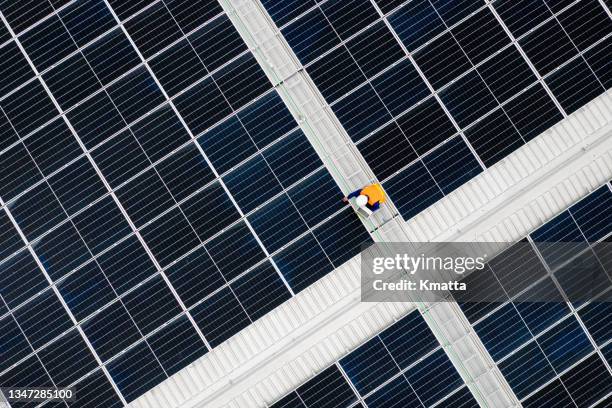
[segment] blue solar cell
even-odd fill
[[[233,197],[244,212],[248,212],[265,203],[274,196],[282,191],[282,187],[276,179],[270,168],[263,157],[258,155],[233,171],[227,175],[223,177],[224,181]]]
[[[405,0],[375,0],[376,3],[383,13],[386,14],[388,13],[405,2]]]
[[[388,193],[393,199],[404,220],[408,220],[443,197],[443,193],[429,172],[420,160],[414,164],[405,170],[385,183],[384,186]]]
[[[527,341],[531,338],[531,334],[512,304],[507,304],[473,327],[495,361],[500,359]]]
[[[401,375],[396,378],[385,385],[365,399],[365,401],[370,408],[391,408],[399,406],[407,408],[421,408],[423,406],[414,392],[410,385],[402,375]]]
[[[17,322],[29,341],[33,348],[38,348],[72,327],[72,323],[68,315],[62,306],[61,302],[52,290],[47,290],[40,295],[28,301],[28,303],[13,312]]]
[[[553,16],[546,4],[543,0],[496,0],[492,4],[515,38],[521,36],[529,31],[539,24]]]
[[[612,232],[612,191],[605,185],[600,188],[573,206],[569,209],[580,229],[590,243],[601,239]]]
[[[2,260],[15,252],[23,246],[23,242],[17,232],[13,226],[11,221],[3,209],[0,213],[0,260]]]
[[[171,107],[166,105],[150,114],[140,121],[130,127],[132,132],[153,163],[154,163],[191,139],[185,128]]]
[[[222,119],[226,116],[232,113],[232,109],[215,83],[212,78],[209,77],[186,91],[175,99],[175,104],[179,112],[194,135],[196,135],[206,130]]]
[[[132,236],[113,247],[103,254],[98,257],[97,260],[105,275],[113,287],[120,295],[156,271],[155,267],[145,250],[136,237]]]
[[[126,122],[130,123],[158,105],[164,102],[164,96],[152,77],[144,67],[140,67],[119,80],[106,89],[108,93]]]
[[[6,26],[5,26],[4,23],[0,24],[0,44],[1,44],[11,39],[12,36],[11,35]]]
[[[170,289],[161,276],[158,275],[123,297],[122,301],[134,321],[143,335],[147,335],[152,331],[181,313],[181,307],[173,295]]]
[[[611,278],[606,273],[599,261],[592,251],[589,250],[575,258],[557,270],[554,274],[570,302],[576,305],[581,304],[592,299],[612,286]]]
[[[216,170],[220,173],[224,173],[257,152],[257,148],[251,138],[242,125],[237,116],[233,117],[221,123],[198,138],[198,142]]]
[[[442,405],[446,408],[477,408],[480,406],[470,391],[469,387],[464,387],[459,390],[443,401]]]
[[[264,206],[248,217],[251,224],[269,253],[275,252],[288,242],[296,238],[309,229],[301,217],[296,208],[286,194],[282,194]]]
[[[103,144],[92,152],[92,157],[105,178],[111,186],[115,188],[137,174],[141,172],[149,166],[150,162],[138,142],[129,131],[124,131]]]
[[[132,232],[130,227],[125,218],[111,197],[107,196],[76,216],[73,221],[78,231],[92,253],[96,254],[107,248],[119,240]]]
[[[296,392],[294,391],[278,401],[269,408],[306,408],[302,401]]]
[[[393,175],[407,166],[418,157],[416,153],[406,137],[396,123],[391,123],[378,131],[368,138],[357,145],[358,148],[366,161],[370,166],[379,180],[384,180]]]
[[[167,378],[166,374],[146,342],[141,342],[136,346],[120,356],[108,364],[108,371],[128,403],[132,401],[142,394]]]
[[[51,387],[54,385],[36,355],[32,355],[15,367],[1,375],[0,376],[0,383],[2,383],[4,387]],[[21,402],[20,407],[34,407],[36,404],[32,402],[26,403]]]
[[[306,64],[335,46],[340,43],[340,39],[327,19],[319,8],[315,8],[303,17],[287,26],[281,32],[291,47],[302,64]]]
[[[3,110],[10,123],[19,136],[23,137],[58,115],[58,112],[42,85],[40,81],[36,80],[28,83],[23,87],[0,102],[0,106]]]
[[[82,151],[76,139],[64,121],[60,118],[39,130],[23,141],[29,153],[33,158],[41,172],[46,176],[57,170],[77,157]]]
[[[91,256],[91,254],[75,228],[70,222],[66,222],[55,229],[34,244],[34,248],[43,266],[53,280],[58,279],[88,260]]]
[[[131,319],[127,311],[120,302],[116,302],[92,317],[81,325],[87,337],[98,354],[103,361],[107,360],[141,338],[139,331]]]
[[[240,303],[232,292],[229,287],[225,287],[191,310],[191,314],[210,345],[215,347],[252,323]]]
[[[29,354],[32,350],[26,338],[21,331],[17,323],[10,314],[0,318],[0,341],[3,346],[0,350],[0,371],[4,371],[12,365]]]
[[[404,369],[416,362],[429,352],[438,346],[438,342],[421,315],[416,311],[411,313],[384,331],[379,334],[380,338],[391,355],[400,368]]]
[[[98,78],[104,85],[108,85],[112,81],[116,79],[141,63],[141,61],[136,51],[126,36],[121,29],[116,29],[95,41],[95,42],[83,49],[83,54]]]
[[[446,194],[448,194],[483,171],[477,160],[461,137],[457,136],[423,158],[423,162],[442,191]]]
[[[502,27],[497,21],[490,9],[486,7],[457,26],[452,29],[451,32],[473,64],[477,64],[501,48],[510,43],[511,39],[505,32]]]
[[[570,310],[553,282],[550,278],[546,278],[516,298],[514,304],[522,319],[534,336],[538,334],[568,314]]]
[[[416,70],[410,60],[405,59],[396,64],[376,78],[370,81],[376,92],[392,115],[398,115],[424,98],[430,95],[429,89]]]
[[[602,348],[601,349],[602,354],[608,363],[609,364],[611,364],[612,362],[612,343],[608,343],[608,345]]]
[[[379,337],[375,337],[352,352],[347,356],[340,360],[340,365],[361,395],[364,395],[373,390],[384,382],[400,372],[397,364],[387,350],[385,346]]]
[[[76,131],[79,137],[88,149],[92,148],[126,126],[126,125],[118,111],[114,107],[113,103],[105,92],[100,92],[77,106],[66,115]]]
[[[578,51],[573,44],[559,23],[554,18],[545,23],[541,26],[521,39],[519,43],[527,55],[541,75],[546,75],[560,65],[578,53]]]
[[[0,111],[0,151],[6,149],[11,145],[19,140],[19,139],[15,130],[5,115],[4,112]]]
[[[588,247],[584,237],[568,211],[565,211],[551,220],[531,234],[532,239],[536,242],[536,246],[551,269],[555,269],[560,265]],[[555,243],[553,246],[547,243]]]
[[[333,270],[333,266],[312,234],[308,234],[301,238],[276,255],[273,259],[294,293],[300,292]]]
[[[12,29],[17,33],[21,31],[53,12],[53,7],[49,2],[33,1],[28,1],[24,3],[17,4],[11,1],[0,1],[0,9],[7,20]]]
[[[427,0],[416,0],[408,3],[389,16],[388,19],[394,30],[409,51],[413,51],[424,44],[443,31],[446,27],[433,5]]]
[[[331,103],[366,80],[366,79],[351,55],[345,47],[341,46],[327,54],[312,64],[307,70],[316,85],[328,103]]]
[[[315,0],[284,0],[280,1],[276,0],[261,0],[262,3],[278,27],[280,27],[284,25],[306,11],[310,8],[316,5]]]
[[[458,80],[440,93],[440,98],[460,126],[465,127],[497,106],[496,100],[482,79],[476,71],[472,71]]]
[[[546,81],[551,90],[561,105],[569,115],[585,104],[605,91],[602,85],[594,74],[592,70],[582,58],[577,58],[550,75]]]
[[[451,26],[470,15],[483,6],[482,2],[478,0],[430,0],[442,18],[448,26]]]
[[[452,136],[456,131],[452,123],[436,99],[432,97],[423,102],[400,117],[397,118],[397,122],[403,132],[407,137],[411,144],[419,155],[422,155]]]
[[[188,39],[191,44],[209,72],[214,71],[243,52],[247,50],[246,44],[242,40],[239,34],[233,26],[228,17],[223,15],[189,35]]]
[[[439,349],[412,368],[406,371],[405,375],[414,390],[422,403],[426,406],[430,406],[463,384],[461,378],[450,360],[443,349]]]
[[[144,240],[159,263],[164,266],[175,260],[200,244],[200,241],[187,220],[181,212],[179,208],[174,208],[143,228],[141,232]]]
[[[223,12],[221,5],[218,1],[212,0],[170,0],[164,2],[172,15],[184,33],[190,32],[199,26],[205,23],[212,18]]]
[[[489,266],[479,270],[474,270],[468,275],[463,277],[461,281],[466,284],[467,290],[453,292],[454,297],[470,322],[473,323],[482,318],[500,306],[502,302],[508,301],[507,295]]]
[[[31,241],[66,218],[66,216],[59,203],[46,183],[43,183],[36,186],[11,203],[8,207],[13,217],[28,240]]]
[[[584,51],[588,47],[612,32],[612,22],[605,10],[597,0],[587,0],[576,3],[568,10],[558,16],[559,22],[572,41],[580,51]]]
[[[431,84],[436,89],[441,87],[472,67],[471,63],[459,45],[453,37],[451,33],[447,32],[434,40],[414,54],[415,61]]]
[[[236,111],[272,87],[264,72],[257,62],[252,54],[248,53],[228,64],[212,75],[214,79],[227,101]]]
[[[538,343],[556,372],[561,372],[570,367],[593,350],[592,345],[577,320],[572,316],[557,325],[537,339]]]
[[[350,406],[356,400],[356,396],[336,365],[333,365],[316,376],[301,386],[296,390],[301,399],[308,408],[342,408]]]
[[[520,95],[516,98],[507,103],[503,108],[513,123],[517,128],[525,141],[530,141],[544,131],[559,121],[563,119],[563,116],[541,84],[537,84]]]
[[[509,356],[510,357],[499,364],[500,370],[519,399],[523,398],[554,377],[555,373],[553,369],[547,361],[544,354],[535,342],[531,342],[526,346]]]
[[[297,130],[262,153],[277,180],[286,188],[296,183],[314,171],[323,166],[321,160],[304,134],[301,130]]]
[[[0,48],[0,61],[2,61],[0,69],[3,73],[2,77],[0,79],[0,95],[2,96],[11,91],[18,86],[24,83],[34,76],[34,72],[30,67],[26,59],[15,42],[10,42],[10,43]]]
[[[558,408],[574,406],[575,405],[561,381],[557,379],[538,391],[522,402],[523,407],[528,408]]]
[[[254,265],[265,257],[264,253],[245,222],[240,222],[213,239],[205,245],[211,257],[227,281],[231,280],[244,272],[250,267]]]
[[[553,1],[549,0],[545,0],[546,3],[553,13],[558,13],[568,6],[575,2],[572,0],[555,0]]]
[[[148,338],[148,342],[155,355],[168,375],[171,376],[183,368],[196,360],[207,352],[206,346],[187,317],[183,316],[175,320]]]
[[[321,169],[310,177],[293,187],[288,192],[289,196],[305,221],[311,228],[328,218],[343,207],[341,200],[342,193],[332,177],[325,169]],[[313,201],[311,195],[317,196],[317,200]]]
[[[9,259],[4,260],[0,266],[0,293],[4,301],[9,308],[13,308],[25,301],[48,286],[48,283],[29,251],[23,250]]]
[[[83,408],[94,408],[99,404],[109,408],[118,408],[123,407],[123,404],[117,395],[113,387],[101,370],[96,371],[96,372],[75,384],[75,386],[79,391],[75,397],[75,401],[71,404]]]
[[[180,201],[186,198],[197,190],[214,180],[214,174],[204,158],[195,145],[190,144],[172,155],[157,165],[156,169],[159,174],[176,201]]]
[[[165,273],[169,280],[181,299],[188,308],[222,286],[226,282],[216,266],[204,248],[202,247],[178,261],[177,263],[170,266]]]
[[[117,191],[117,196],[130,218],[138,228],[159,215],[172,206],[175,202],[159,176],[154,169],[149,169],[130,181],[124,186]]]
[[[206,75],[207,71],[203,64],[188,40],[184,39],[179,42],[152,59],[149,64],[162,86],[169,96],[173,96]]]
[[[97,362],[78,331],[74,329],[67,334],[56,340],[39,351],[38,355],[54,383],[58,387],[68,386],[98,366]]]
[[[0,195],[4,201],[8,201],[24,191],[42,179],[42,175],[23,144],[20,143],[0,155],[0,168],[2,168],[2,174],[0,174]]]
[[[220,184],[217,182],[206,188],[180,205],[185,216],[199,237],[202,241],[207,240],[240,218],[238,211]]]
[[[594,340],[598,345],[603,345],[612,338],[612,320],[608,317],[612,315],[612,304],[609,300],[610,293],[607,294],[595,299],[584,307],[578,311],[580,318],[585,325],[588,331]]]
[[[92,165],[86,157],[83,157],[63,169],[48,180],[49,184],[65,211],[71,215],[81,210],[94,201],[107,193],[107,189]]]
[[[345,40],[378,19],[378,14],[370,1],[366,0],[346,0],[342,1],[329,1],[321,4],[321,8],[326,17],[342,40]]]
[[[128,0],[130,1],[122,0],[108,0],[108,2],[114,11],[121,20],[124,20],[137,12],[148,5],[154,2],[154,0]]]
[[[314,230],[314,234],[322,247],[332,262],[336,267],[340,265],[361,252],[362,248],[368,246],[372,243],[372,239],[357,216],[351,210],[342,212],[333,218],[327,221]]]
[[[243,111],[238,114],[238,118],[248,133],[252,140],[259,148],[263,148],[285,134],[294,129],[297,125],[291,114],[277,92],[270,92],[247,107]]]
[[[255,321],[291,297],[291,295],[280,276],[269,261],[266,262],[244,275],[240,277],[230,285],[232,290],[252,321]]]
[[[608,37],[608,38],[584,53],[583,55],[589,65],[593,70],[598,78],[606,89],[612,88],[612,37]]]
[[[20,36],[20,41],[29,57],[39,72],[43,71],[78,49],[62,22],[56,14],[50,17]],[[23,9],[29,11],[28,7]]]
[[[356,61],[363,72],[367,77],[371,77],[400,59],[405,57],[405,53],[397,42],[388,27],[381,21],[370,27],[347,42],[346,46]]]
[[[500,103],[513,96],[528,86],[534,83],[537,79],[535,75],[528,65],[526,61],[515,46],[510,46],[494,56],[477,68],[477,70],[493,94]]]
[[[597,353],[595,353],[585,360],[561,376],[561,380],[567,389],[575,403],[580,407],[587,407],[609,394],[612,390],[612,377]]]
[[[86,265],[57,284],[59,290],[62,297],[75,317],[77,321],[80,321],[116,298],[114,291],[104,274],[96,262],[91,262]]]
[[[157,3],[132,19],[125,23],[125,27],[133,40],[145,58],[148,58],[155,54],[181,37],[183,33],[181,31],[175,20],[163,3]]]
[[[465,135],[472,146],[485,165],[485,166],[490,167],[526,143],[523,139],[502,109],[498,109],[491,114],[475,123],[474,125],[465,131]]]
[[[80,47],[91,41],[116,25],[116,23],[110,11],[106,6],[104,2],[100,0],[87,0],[77,3],[72,3],[61,11],[59,15],[75,42]]]
[[[331,106],[334,112],[353,141],[358,141],[386,123],[392,119],[390,114],[385,106],[370,84],[366,84]]]
[[[523,239],[497,256],[488,263],[507,294],[511,297],[515,296],[547,274],[547,271],[535,252],[532,246],[526,244],[527,240]]]

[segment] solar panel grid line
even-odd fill
[[[604,9],[607,13],[610,18],[612,19],[612,11],[608,5],[606,4],[605,0],[599,0],[599,2]]]
[[[91,165],[93,166],[101,180],[105,183],[106,187],[118,208],[119,208],[125,218],[132,229],[132,231],[136,231],[135,227],[129,218],[127,213],[116,196],[113,192],[108,183],[98,168],[96,164],[90,156],[87,157]],[[173,293],[176,300],[182,308],[184,312],[186,311],[185,306],[173,287],[165,274],[161,271],[161,275],[165,282]],[[160,267],[150,250],[143,239],[137,231],[136,234],[139,238],[139,240],[151,258],[151,259],[158,269],[159,271]],[[207,345],[209,351],[211,349],[203,335],[193,319],[189,313],[186,313],[187,316],[191,321],[196,331],[200,336],[205,345]],[[65,115],[63,118],[84,151],[86,151],[85,147],[74,129]],[[46,89],[49,96],[54,103],[55,103],[56,107],[61,114],[62,110],[57,102],[54,97],[46,86],[41,76],[40,78],[41,82]],[[165,369],[155,354],[153,350],[147,342],[147,345],[160,366],[165,374]],[[136,322],[128,311],[128,314],[142,337],[142,333]],[[59,295],[63,302],[65,303],[58,290],[56,286],[52,287],[58,296]],[[33,68],[34,72],[37,72],[35,67],[26,55],[26,57]],[[83,239],[83,238],[77,228],[78,235]],[[71,219],[70,221],[75,229],[76,227]],[[109,284],[110,284],[109,278],[105,276]],[[73,320],[73,324],[77,325],[76,324],[76,320]],[[93,252],[92,254],[88,247],[91,256],[93,257]],[[15,41],[21,46],[17,39]],[[22,51],[25,55],[25,50],[22,49]],[[93,261],[97,263],[97,259]],[[124,397],[120,394],[122,399]],[[99,263],[97,267],[100,267]]]
[[[249,221],[244,215],[241,208],[240,208],[222,179],[219,176],[216,170],[199,144],[196,145],[198,149],[215,175],[215,177],[219,179],[219,182],[239,213],[262,249],[267,257],[271,259],[270,255],[253,228]],[[124,32],[132,44],[143,61],[144,64],[147,68],[150,74],[154,79],[159,87],[162,91],[172,108],[175,114],[179,119],[186,130],[192,139],[196,140],[190,129],[174,104],[169,98],[161,84],[151,69],[145,61],[140,51],[136,46],[128,32],[124,27]],[[295,294],[278,267],[272,259],[271,261],[276,271],[291,295],[294,296]],[[165,3],[162,0],[162,3],[166,9],[170,14],[175,22],[176,23],[175,17],[170,13]],[[105,2],[118,21],[118,18],[106,0]],[[218,85],[213,76],[213,81],[219,89]],[[193,321],[194,325],[199,332],[197,324]],[[230,104],[224,94],[223,96],[228,104]],[[185,32],[179,27],[184,36]],[[198,237],[198,238],[203,246],[202,240]],[[195,228],[191,228],[196,232]],[[169,280],[167,284],[170,284]],[[204,62],[200,59],[202,63]],[[231,289],[233,294],[233,289]],[[179,298],[177,293],[177,298]]]
[[[101,359],[93,347],[93,346],[81,328],[78,327],[79,334],[96,360],[97,363],[101,366],[105,376],[123,403],[127,406],[127,403],[117,385],[103,365]],[[27,249],[35,261],[39,269],[43,274],[47,282],[51,285],[52,281],[33,249],[28,243],[27,239],[8,210],[7,214],[10,219],[13,226],[20,236],[24,243],[28,244]],[[76,323],[76,319],[56,287],[52,287],[52,291],[59,300],[64,310],[72,321],[74,326]],[[33,351],[34,349],[30,343],[28,337],[24,335]],[[0,204],[4,204],[1,198],[0,199]]]
[[[47,20],[51,18],[72,5],[79,0],[70,0],[59,7],[56,8],[49,4],[50,7],[52,7],[52,11],[48,14],[40,19],[36,20],[35,22],[19,32],[17,35],[11,32],[11,39],[15,38],[16,36],[26,32],[37,26]],[[8,27],[8,23],[5,25]]]
[[[542,84],[548,95],[553,101],[565,119],[568,116],[567,113],[560,103],[554,95],[548,85],[538,71],[521,46],[519,42],[520,37],[516,39],[497,11],[491,1],[487,0],[488,6],[490,10],[495,17],[497,21],[502,27],[508,36],[509,36],[519,52],[537,78],[539,83]],[[529,34],[529,31],[523,35],[525,36]],[[535,30],[537,26],[532,29]]]

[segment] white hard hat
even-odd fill
[[[368,202],[368,197],[364,195],[359,195],[356,199],[356,204],[360,207],[365,207]]]

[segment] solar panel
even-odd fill
[[[76,405],[89,406],[104,400],[104,406],[116,406],[137,397],[204,354],[356,254],[371,239],[355,215],[340,203],[341,192],[217,1],[124,2],[89,0],[81,2],[35,3],[27,13],[10,2],[0,2],[0,9],[10,28],[0,27],[0,53],[3,61],[0,85],[1,172],[0,313],[7,353],[0,370],[2,385],[75,385],[80,388]],[[318,261],[314,263],[302,254],[316,254]],[[321,201],[313,201],[311,194],[321,194]],[[63,354],[71,354],[70,359],[59,361]]]

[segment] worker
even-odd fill
[[[372,212],[376,211],[380,208],[380,204],[384,203],[386,199],[385,194],[383,190],[381,185],[376,183],[367,186],[362,189],[357,190],[351,193],[347,196],[342,199],[346,203],[352,198],[356,198],[356,203],[358,207],[366,208]]]

